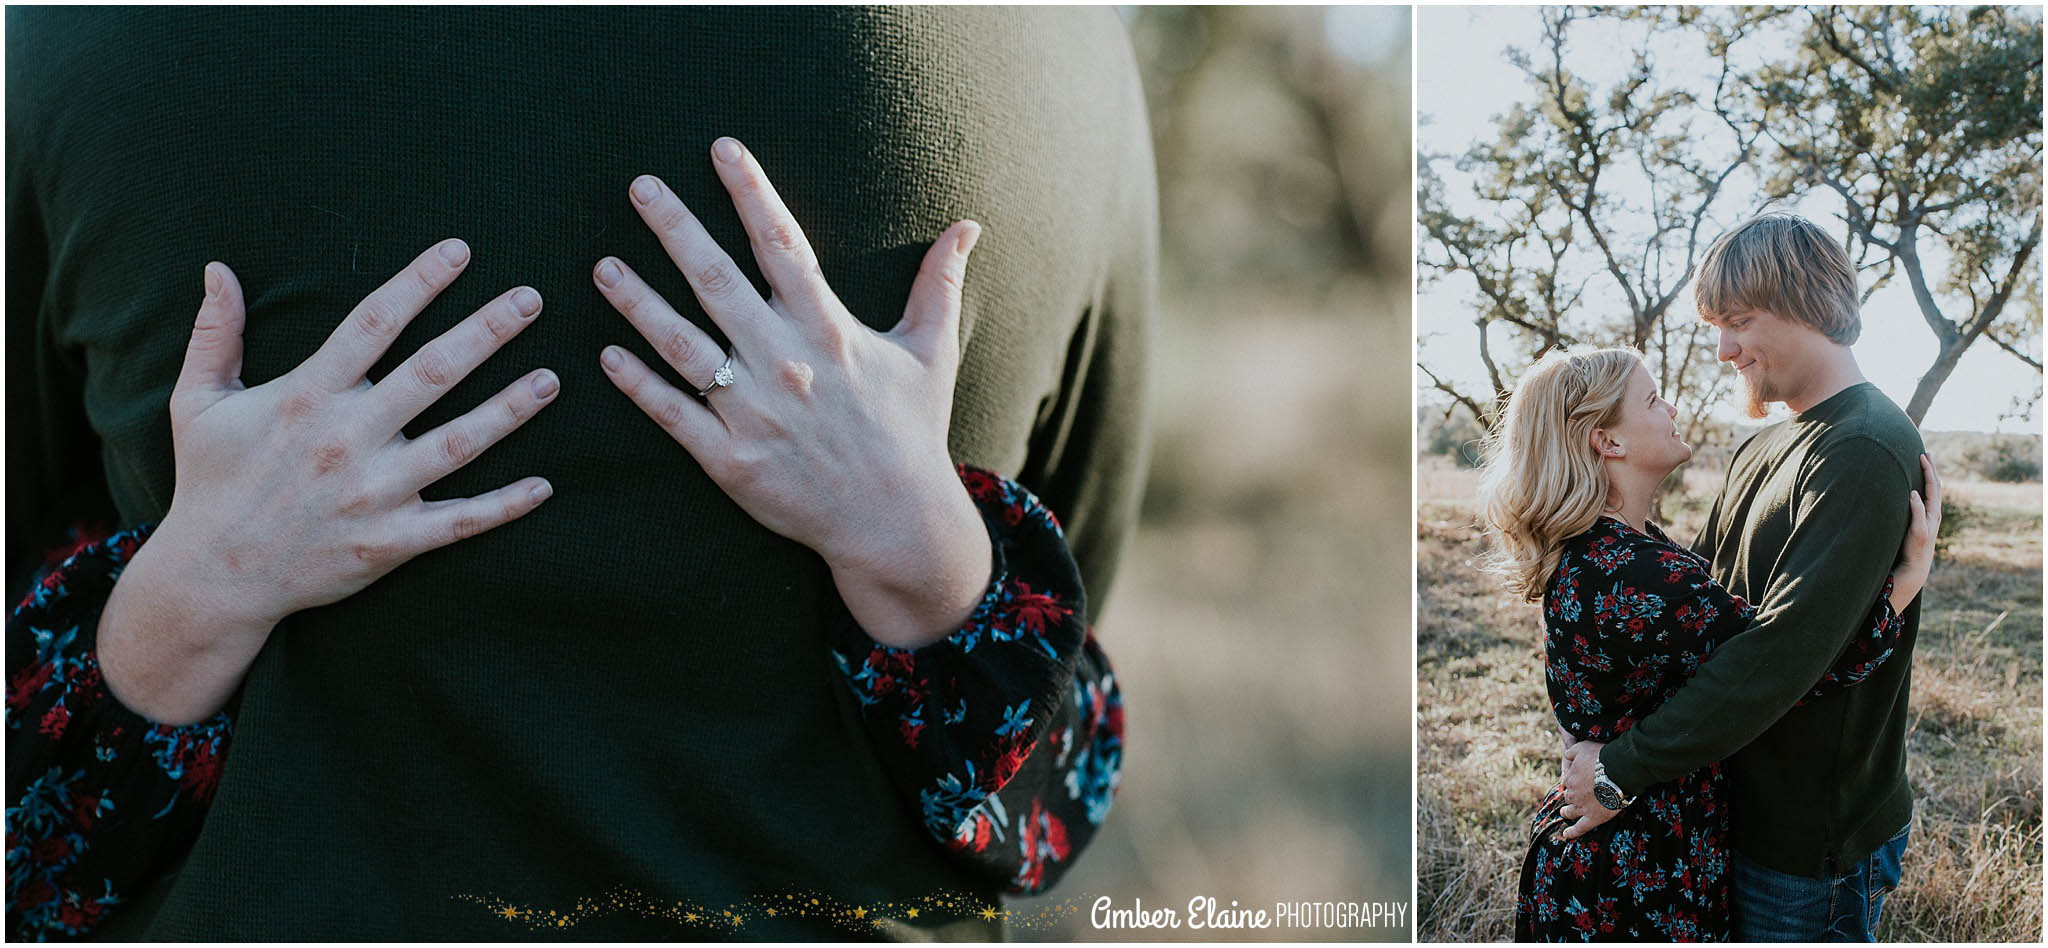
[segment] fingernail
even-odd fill
[[[548,370],[543,370],[532,379],[531,390],[537,399],[546,400],[552,397],[559,389],[559,382],[555,374]]]
[[[221,294],[223,287],[223,280],[210,262],[206,267],[204,280],[206,291],[207,299],[217,299]]]
[[[513,304],[522,316],[531,317],[541,309],[542,300],[538,293],[530,288],[520,288],[514,292],[512,299]]]
[[[715,158],[725,163],[737,163],[741,156],[741,149],[739,144],[735,139],[728,137],[721,137],[715,141],[712,150]]]
[[[601,364],[608,370],[617,371],[623,365],[622,350],[615,346],[608,346],[601,353]]]
[[[979,224],[974,222],[969,222],[969,226],[961,233],[956,242],[956,253],[962,256],[968,255],[976,244],[981,233],[981,228]]]
[[[660,186],[652,176],[643,175],[634,181],[631,188],[632,195],[636,201],[644,205],[654,200],[660,192]]]
[[[458,267],[464,264],[468,258],[469,251],[465,243],[459,240],[450,240],[441,244],[439,248],[439,254],[446,264],[452,267]]]
[[[622,271],[616,262],[609,258],[601,262],[597,270],[597,278],[599,283],[607,288],[616,286],[622,276]]]
[[[536,503],[544,501],[552,496],[552,487],[550,483],[544,481],[530,490],[530,498]]]

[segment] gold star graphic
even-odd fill
[[[698,914],[694,912],[686,913],[685,920],[690,923],[696,923],[699,919]]]
[[[907,917],[911,919],[916,919],[919,915],[919,909],[913,908],[908,910]]]
[[[997,915],[996,911],[991,907],[982,909],[981,916],[984,920],[994,920]]]
[[[866,917],[866,909],[863,907],[857,907],[854,911],[854,916],[858,919]]]
[[[766,914],[771,917],[777,916],[777,910],[771,907],[766,910]]]
[[[498,912],[502,917],[509,920],[516,919],[521,915],[519,911],[516,907],[508,906]]]

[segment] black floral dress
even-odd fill
[[[916,650],[893,648],[874,642],[844,611],[828,635],[839,678],[859,699],[868,735],[905,800],[905,816],[914,819],[970,873],[1021,894],[1041,892],[1061,875],[1107,816],[1122,774],[1122,697],[1107,658],[1087,626],[1080,576],[1054,514],[1022,486],[991,472],[963,465],[958,473],[989,529],[994,555],[993,580],[971,617],[947,638]],[[157,725],[123,706],[106,691],[95,650],[98,616],[122,569],[151,531],[146,527],[96,539],[81,537],[78,548],[33,580],[7,623],[6,786],[7,934],[11,940],[43,940],[88,934],[148,880],[172,866],[197,838],[232,742],[233,708],[184,728]]]
[[[1715,646],[1745,629],[1754,609],[1712,581],[1706,561],[1650,525],[1647,534],[1604,516],[1588,531],[1568,541],[1544,597],[1547,691],[1561,726],[1577,738],[1609,743],[1653,711],[1691,677]],[[1561,783],[1547,795],[1532,820],[1532,837],[1522,870],[1516,916],[1517,941],[1723,941],[1733,934],[1726,882],[1729,816],[1719,763],[1644,790],[1619,815],[1583,837],[1565,843],[1557,834],[1572,822],[1559,814],[1565,798]],[[1891,609],[1888,577],[1864,631],[1807,697],[1818,696],[1862,681],[1889,656],[1905,625]]]

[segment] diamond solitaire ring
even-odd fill
[[[733,369],[733,355],[729,353],[724,362],[714,373],[711,384],[697,392],[698,397],[705,397],[711,392],[717,389],[731,386],[735,380]]]

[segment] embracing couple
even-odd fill
[[[1122,21],[1106,8],[668,7],[9,8],[6,13],[8,559],[18,603],[7,624],[7,935],[14,940],[344,940],[997,939],[1005,927],[1000,897],[1053,886],[1105,821],[1121,772],[1121,689],[1088,629],[1138,517],[1157,266],[1157,191],[1143,92]]]
[[[1564,777],[1535,814],[1515,915],[1517,940],[1871,940],[1884,896],[1897,884],[1913,805],[1904,767],[1911,660],[1940,511],[1940,486],[1910,418],[1863,377],[1850,348],[1861,332],[1856,274],[1843,249],[1807,220],[1769,214],[1741,224],[1710,247],[1697,278],[1697,310],[1720,334],[1718,357],[1740,373],[1751,418],[1780,401],[1794,413],[1741,444],[1699,534],[1689,547],[1670,539],[1648,518],[1659,484],[1692,455],[1650,374],[1632,350],[1552,352],[1523,376],[1492,436],[1482,494],[1486,519],[1499,544],[1496,565],[1519,595],[1543,603],[1548,691],[1565,741]]]

